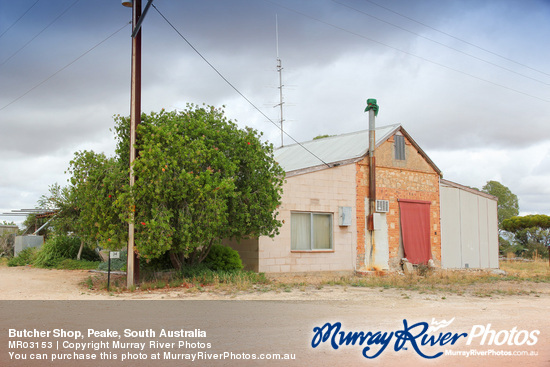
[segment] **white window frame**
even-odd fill
[[[333,233],[334,217],[333,213],[321,212],[292,211],[291,214],[291,251],[322,252],[334,252],[334,242]],[[293,240],[294,239],[292,225],[293,220],[292,216],[295,214],[309,214],[310,222],[310,244],[309,248],[296,248],[295,249],[296,245]],[[314,238],[315,229],[314,226],[314,216],[325,216],[329,218],[329,232],[330,248],[319,248],[315,247]]]

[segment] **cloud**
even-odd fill
[[[498,179],[520,197],[521,211],[548,213],[548,179],[550,134],[547,62],[550,6],[543,0],[390,2],[350,0],[308,2],[239,0],[235,1],[178,2],[156,1],[155,5],[218,71],[271,119],[271,123],[228,85],[152,8],[143,26],[142,105],[143,112],[184,108],[187,102],[226,105],[227,117],[265,132],[264,137],[278,146],[281,137],[277,127],[280,111],[274,107],[279,101],[276,67],[275,13],[279,22],[279,52],[283,66],[285,130],[300,142],[321,134],[340,134],[367,128],[367,116],[363,113],[366,98],[377,98],[381,109],[376,123],[380,125],[401,123],[442,170],[446,178],[480,188],[487,180]],[[132,14],[117,2],[79,2],[1,68],[0,109],[17,98],[22,98],[0,111],[0,127],[2,134],[0,170],[10,173],[0,178],[0,208],[32,207],[50,184],[66,182],[63,173],[76,150],[92,149],[112,154],[115,145],[110,131],[115,114],[129,115],[130,81],[130,31],[129,26],[85,55],[81,56],[127,22]],[[8,57],[60,14],[71,2],[40,3],[0,39],[0,48]],[[26,10],[30,3],[7,2],[0,15],[0,32]],[[468,56],[421,37],[429,38],[472,55]],[[477,48],[458,39],[483,47]],[[459,38],[452,38],[435,28]],[[58,71],[57,75],[37,86]]]

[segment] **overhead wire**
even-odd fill
[[[406,51],[377,40],[364,35],[339,26],[294,9],[270,0],[264,0],[276,6],[280,7],[289,11],[339,30],[367,40],[374,43],[378,44],[396,51],[432,64],[470,77],[520,94],[545,102],[550,103],[550,100],[542,98],[526,92],[497,83],[487,79],[482,78],[461,70],[449,66],[429,59],[425,57]]]
[[[463,39],[446,32],[419,21],[406,15],[400,13],[389,8],[379,4],[371,0],[363,0],[370,3],[395,14],[428,28],[471,46],[488,53],[503,59],[547,76],[550,76],[550,73],[545,72],[522,63],[502,55]]]
[[[80,0],[76,0],[64,10],[54,19],[40,31],[15,52],[1,63],[0,62],[0,67],[7,63],[10,60],[15,56],[28,45],[33,41],[47,29],[52,25],[71,9],[73,6],[77,4]]]
[[[19,100],[48,81],[67,68],[95,49],[96,48],[114,36],[126,27],[130,25],[131,21],[124,25],[95,45],[73,60],[37,84],[18,97],[13,100],[7,104],[0,108],[0,112],[6,108]]]
[[[210,62],[206,58],[192,43],[174,26],[154,4],[151,5],[167,23],[203,60],[236,92],[248,103],[257,111],[275,126],[284,134],[301,147],[325,165],[330,168],[331,166],[318,156],[305,147],[302,143],[299,142],[293,137],[285,131],[275,122],[270,118],[237,88]]]
[[[36,0],[20,17],[5,30],[0,34],[0,39],[6,33],[14,26],[30,11],[40,0]]]
[[[477,60],[496,67],[502,69],[506,71],[548,86],[550,83],[545,82],[541,80],[521,73],[509,68],[500,65],[482,58],[443,43],[425,36],[383,19],[373,15],[363,10],[358,9],[342,2],[337,0],[332,0],[333,2],[343,6],[347,8],[357,12],[404,31],[412,34],[420,38],[422,38],[467,56]]]

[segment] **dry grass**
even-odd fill
[[[500,268],[505,271],[505,275],[483,270],[447,270],[437,269],[411,275],[406,275],[390,272],[367,276],[332,274],[283,275],[266,277],[262,274],[246,272],[238,273],[211,273],[204,275],[181,278],[171,276],[171,274],[159,275],[141,283],[138,287],[128,290],[132,292],[182,290],[187,293],[212,292],[230,295],[242,292],[291,292],[295,290],[303,292],[309,289],[319,290],[329,286],[376,288],[380,290],[393,289],[438,295],[444,297],[448,294],[488,297],[518,295],[530,295],[539,296],[544,293],[550,293],[550,271],[548,262],[539,260],[527,262],[517,261],[501,261]],[[107,286],[106,274],[99,274],[87,280],[85,287],[96,290],[106,290]],[[125,292],[125,276],[111,276],[110,292]]]
[[[505,271],[511,276],[515,276],[523,279],[538,278],[548,278],[550,272],[550,268],[548,260],[538,259],[534,261],[500,261],[500,268]]]
[[[420,272],[423,274],[407,275],[396,273],[377,274],[370,276],[359,276],[355,275],[341,276],[330,275],[298,276],[283,276],[274,278],[274,285],[279,289],[294,288],[303,289],[306,284],[319,289],[325,286],[345,286],[377,288],[381,290],[388,289],[398,289],[423,293],[440,294],[472,295],[482,297],[514,295],[538,295],[542,292],[550,292],[550,287],[539,287],[539,283],[550,283],[550,273],[548,262],[543,261],[521,262],[515,262],[503,261],[500,268],[507,273],[503,275],[487,270],[446,270],[438,269]]]
[[[413,275],[408,276],[393,274],[383,277],[369,277],[357,280],[352,278],[351,284],[355,286],[375,287],[404,289],[430,293],[449,293],[461,295],[471,295],[483,297],[490,297],[496,295],[525,295],[538,294],[542,291],[538,283],[550,283],[550,272],[548,264],[539,260],[532,262],[501,262],[501,269],[507,273],[503,275],[491,271],[479,270],[434,270],[423,276]],[[544,287],[547,293],[549,287]]]
[[[127,291],[136,292],[158,290],[183,290],[187,293],[192,293],[208,291],[213,292],[218,292],[226,294],[232,294],[241,291],[251,291],[271,283],[264,275],[251,272],[222,272],[218,273],[209,271],[207,272],[201,272],[191,276],[186,277],[182,277],[170,272],[165,274],[159,273],[153,276],[148,277],[137,286],[130,289],[126,289],[126,279],[125,275],[111,275],[111,279],[109,289],[110,293],[118,293]],[[85,285],[89,289],[102,291],[107,290],[107,274],[97,274],[86,280]]]

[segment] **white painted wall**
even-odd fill
[[[354,215],[350,226],[338,226],[339,207],[351,207],[354,214],[356,206],[356,196],[355,191],[356,173],[354,164],[348,164],[302,175],[298,175],[287,178],[283,188],[282,204],[279,208],[279,219],[285,221],[280,230],[280,234],[274,238],[264,237],[259,238],[258,249],[259,260],[258,271],[268,273],[293,272],[335,271],[353,271],[355,267],[356,254],[357,226]],[[333,251],[291,251],[291,211],[333,213]]]
[[[498,234],[497,201],[474,190],[443,180],[440,188],[441,204],[440,202],[441,218],[442,252],[442,268],[498,268]]]

